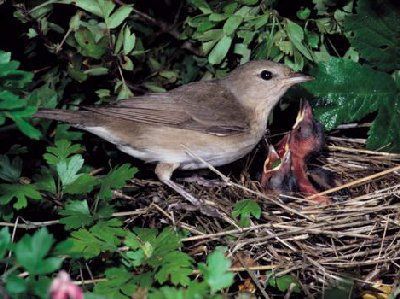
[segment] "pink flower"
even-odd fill
[[[51,299],[83,299],[83,293],[80,287],[79,287],[71,281],[69,274],[62,270],[61,270],[53,281],[51,285],[49,290]]]

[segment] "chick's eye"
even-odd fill
[[[260,75],[263,80],[270,80],[273,76],[272,72],[271,72],[267,70],[263,70]]]

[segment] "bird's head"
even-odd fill
[[[255,60],[242,65],[231,72],[226,78],[222,79],[223,84],[230,90],[243,105],[251,109],[258,109],[261,107],[268,107],[268,113],[287,90],[287,89],[296,84],[313,80],[313,77],[294,72],[285,65],[276,63],[266,60]]]

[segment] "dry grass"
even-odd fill
[[[234,271],[246,271],[253,276],[268,275],[272,271],[278,275],[290,272],[297,276],[305,293],[310,296],[341,277],[349,275],[361,284],[369,284],[384,276],[394,279],[400,270],[400,166],[400,155],[380,152],[371,152],[364,149],[362,141],[342,138],[328,138],[329,145],[320,161],[325,169],[332,171],[347,188],[341,188],[342,194],[329,192],[335,203],[322,207],[308,204],[309,200],[300,198],[297,194],[271,196],[260,192],[258,182],[249,181],[247,171],[243,172],[239,182],[232,182],[227,179],[227,186],[208,188],[199,186],[193,183],[185,185],[196,196],[214,203],[217,208],[229,217],[233,203],[244,198],[252,198],[262,206],[263,213],[261,219],[253,221],[250,227],[243,229],[234,227],[228,223],[232,220],[205,216],[182,203],[180,198],[158,183],[134,181],[134,185],[146,185],[146,194],[136,195],[137,200],[143,204],[148,203],[146,211],[130,220],[150,221],[150,226],[164,223],[189,230],[191,234],[184,241],[185,249],[195,256],[204,254],[216,246],[221,245],[227,246],[234,261]],[[147,202],[151,193],[151,203]]]

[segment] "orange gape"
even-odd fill
[[[278,142],[276,151],[272,145],[265,161],[261,181],[261,185],[264,190],[282,193],[299,192],[306,196],[313,195],[319,193],[318,191],[309,180],[307,172],[308,171],[307,162],[308,158],[313,154],[318,153],[322,148],[324,144],[324,135],[322,126],[313,118],[312,109],[308,102],[305,102],[299,112],[295,124],[290,132],[289,132]],[[312,200],[319,204],[326,204],[331,202],[329,198],[325,196],[318,196]]]

